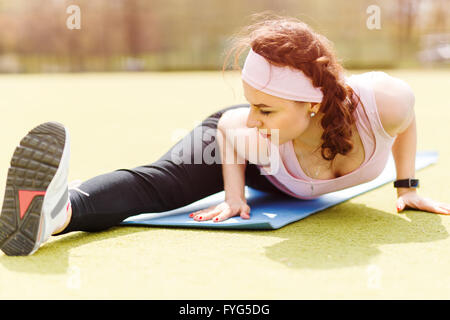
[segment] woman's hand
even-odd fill
[[[250,219],[250,207],[248,206],[246,201],[239,198],[235,199],[229,199],[217,205],[214,205],[208,208],[197,211],[190,214],[189,217],[192,217],[194,220],[199,221],[213,220],[214,222],[218,222],[226,220],[231,217],[240,214],[241,218],[246,219]]]
[[[418,195],[416,191],[410,191],[412,192],[407,192],[399,196],[397,200],[397,212],[400,212],[404,210],[409,208],[436,213],[450,215],[450,204],[435,201],[429,198],[425,198]]]

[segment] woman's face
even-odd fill
[[[267,94],[254,88],[243,81],[244,94],[247,100],[250,104],[250,110],[246,125],[250,128],[256,128],[259,130],[267,129],[263,133],[270,135],[272,130],[279,129],[279,145],[297,138],[306,133],[311,121],[310,113],[311,103],[288,100]]]

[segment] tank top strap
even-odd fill
[[[359,96],[361,100],[362,107],[366,113],[375,134],[382,139],[388,141],[388,142],[395,139],[395,137],[390,136],[385,130],[382,125],[377,106],[373,86],[374,77],[379,76],[379,73],[385,73],[378,71],[373,71],[355,75],[353,75],[347,78],[347,82],[352,88]]]

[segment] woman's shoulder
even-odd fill
[[[244,107],[240,108],[237,108],[226,111],[221,117],[218,124],[218,128],[220,132],[225,135],[226,141],[228,141],[230,147],[235,150],[238,156],[247,160],[251,163],[258,165],[267,165],[270,155],[271,144],[269,139],[265,137],[255,128],[249,128],[246,124],[250,108],[248,107]]]
[[[414,111],[415,96],[413,90],[407,82],[399,78],[392,76],[385,72],[379,71],[372,72],[372,80],[371,81],[378,113],[383,127],[388,134],[393,137],[397,135],[404,127],[405,123],[409,121]]]

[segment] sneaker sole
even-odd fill
[[[66,133],[64,127],[56,122],[46,122],[34,128],[20,141],[20,145],[15,149],[8,172],[3,205],[0,217],[0,248],[7,256],[29,255],[35,248],[37,242],[41,235],[43,222],[42,207],[45,194],[47,189],[58,169],[62,156],[66,139]]]

